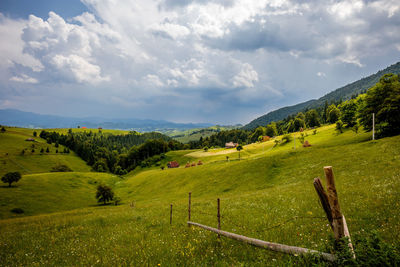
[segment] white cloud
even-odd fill
[[[15,90],[27,83],[38,92],[47,88],[69,96],[74,89],[85,91],[88,97],[95,92],[96,100],[117,105],[122,100],[126,101],[124,107],[151,108],[150,100],[171,96],[183,106],[194,100],[213,106],[215,101],[223,99],[221,109],[229,109],[228,105],[252,99],[254,108],[263,108],[270,103],[277,107],[278,102],[271,102],[279,98],[283,106],[288,100],[297,101],[317,97],[316,93],[333,88],[341,82],[349,82],[358,74],[365,76],[375,66],[383,66],[400,55],[400,3],[395,0],[364,1],[358,0],[327,1],[261,0],[185,0],[179,1],[165,0],[149,1],[81,0],[91,10],[73,18],[63,18],[52,11],[46,19],[31,15],[28,20],[16,20],[0,15],[0,38],[5,41],[0,43],[0,89],[3,96],[18,94]],[[135,103],[147,103],[147,105],[129,105]],[[317,79],[316,74],[325,79]],[[314,78],[319,81],[309,81]],[[261,97],[268,95],[268,99]]]
[[[38,83],[38,80],[27,75],[23,74],[19,75],[21,76],[14,76],[10,78],[10,82],[11,81],[22,83],[29,83],[34,84]]]
[[[93,83],[95,84],[104,81],[108,81],[111,79],[108,77],[101,77],[101,70],[99,66],[92,64],[83,58],[77,55],[69,55],[68,57],[61,55],[56,55],[52,58],[51,63],[62,72],[71,73],[76,80],[76,81],[80,83],[84,82]]]
[[[0,36],[2,40],[0,43],[0,68],[4,71],[8,68],[14,67],[15,64],[19,64],[23,66],[27,67],[34,71],[40,71],[43,69],[43,65],[36,59],[30,55],[24,52],[24,43],[21,39],[22,30],[25,27],[26,21],[22,20],[16,20],[10,19],[6,17],[0,13]]]
[[[258,82],[258,74],[253,68],[250,64],[246,63],[242,65],[242,69],[240,71],[233,79],[233,86],[236,87],[243,87],[250,88],[254,87],[254,82]]]

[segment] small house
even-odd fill
[[[179,167],[179,163],[175,161],[170,161],[172,162],[168,162],[167,165],[168,168],[178,168]]]
[[[232,141],[230,142],[225,144],[225,148],[228,148],[226,149],[230,148],[234,148],[238,146],[238,143],[233,143]]]

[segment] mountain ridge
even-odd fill
[[[354,95],[360,94],[363,91],[368,89],[377,83],[382,75],[389,73],[400,74],[400,62],[391,65],[382,70],[363,78],[336,89],[325,95],[317,99],[308,100],[308,101],[293,105],[280,108],[276,110],[272,111],[253,120],[241,128],[248,130],[252,130],[259,126],[264,126],[268,124],[273,121],[278,121],[284,119],[289,116],[308,109],[314,109],[323,106],[326,100],[329,103],[341,100],[345,100],[349,99]]]
[[[31,128],[74,128],[78,126],[84,126],[88,128],[96,128],[100,127],[106,129],[112,129],[135,130],[140,132],[161,131],[161,132],[172,129],[186,130],[196,128],[209,127],[213,125],[209,123],[177,123],[163,120],[141,119],[134,118],[126,119],[117,118],[113,119],[106,119],[98,117],[75,118],[56,115],[38,114],[37,113],[21,111],[16,109],[0,109],[0,124],[4,125]]]

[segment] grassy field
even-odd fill
[[[203,266],[274,265],[278,266],[300,264],[300,258],[262,250],[224,238],[218,240],[215,234],[187,226],[187,194],[192,191],[192,221],[216,227],[216,199],[221,197],[222,229],[264,240],[329,252],[332,234],[312,184],[313,178],[323,176],[323,166],[333,165],[341,208],[346,217],[352,237],[356,238],[372,231],[377,231],[387,243],[397,245],[400,237],[400,136],[371,141],[369,133],[355,133],[350,130],[338,135],[330,125],[318,129],[314,136],[310,130],[305,138],[313,145],[304,149],[298,140],[286,144],[274,146],[274,140],[245,146],[238,161],[238,151],[220,149],[205,151],[176,151],[167,153],[167,160],[177,159],[180,163],[203,161],[204,165],[188,168],[167,169],[163,170],[159,168],[139,169],[122,178],[111,175],[85,172],[26,174],[14,188],[0,187],[0,261],[5,265],[105,265],[134,265],[167,266],[186,265]],[[95,206],[95,181],[109,183],[123,202],[120,206]],[[174,205],[173,224],[169,226],[169,206]],[[24,209],[24,215],[15,215],[9,211],[15,207]]]
[[[73,171],[86,172],[90,171],[90,167],[85,162],[75,155],[75,154],[72,150],[69,154],[63,153],[64,147],[61,145],[56,149],[55,144],[47,144],[46,141],[38,137],[32,136],[35,130],[39,136],[40,130],[17,128],[7,128],[5,133],[0,133],[0,176],[3,176],[5,173],[13,171],[18,171],[24,174],[46,173],[50,171],[52,167],[58,164],[64,164],[70,167]],[[49,153],[39,153],[42,148],[46,151],[49,147]],[[25,141],[31,137],[36,141]],[[21,154],[22,150],[26,150],[24,154]],[[31,152],[33,148],[35,152]]]

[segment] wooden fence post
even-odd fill
[[[191,221],[191,192],[189,192],[189,196],[188,207],[188,221]],[[187,225],[190,227],[190,224]]]
[[[319,178],[315,178],[313,183],[318,195],[320,199],[321,204],[325,212],[330,225],[333,231],[333,226],[332,221],[333,223],[332,213],[328,198],[328,196],[324,188],[320,179]]]
[[[324,170],[327,181],[327,192],[329,203],[331,208],[332,216],[333,221],[332,222],[335,239],[338,240],[343,237],[344,237],[344,231],[343,216],[341,212],[336,189],[334,179],[332,168],[331,166],[327,166],[323,168],[325,169]]]
[[[220,214],[220,198],[218,198],[217,201],[217,212],[218,226],[218,230],[221,230],[220,217],[221,217]],[[220,234],[218,234],[218,238],[220,238]]]
[[[170,204],[170,225],[172,225],[172,216],[173,208],[173,204]]]

